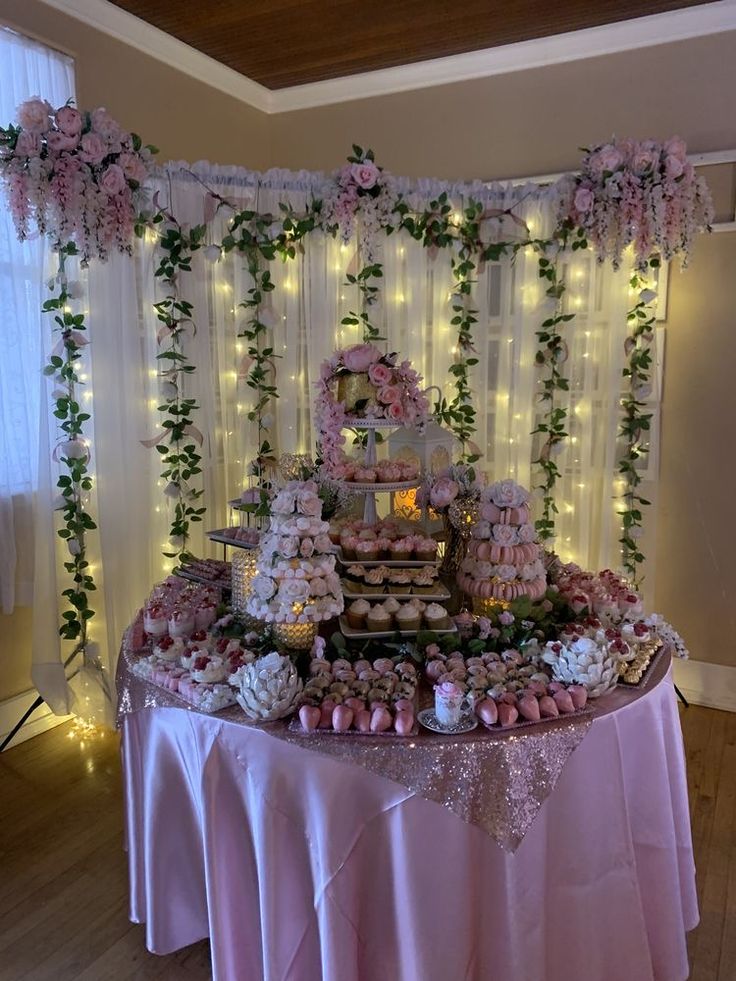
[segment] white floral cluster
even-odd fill
[[[461,570],[467,574],[478,580],[497,579],[502,582],[507,583],[512,582],[518,579],[524,582],[530,582],[544,577],[545,573],[543,562],[539,559],[525,564],[519,567],[509,563],[494,564],[492,561],[476,559],[468,555],[461,564]]]
[[[330,525],[321,518],[322,503],[318,495],[318,485],[313,481],[287,483],[271,502],[271,525],[260,546],[257,573],[253,580],[251,595],[247,605],[248,613],[266,622],[287,623],[305,623],[331,619],[343,611],[343,599],[339,576],[335,571],[335,559],[328,533]]]
[[[585,686],[590,697],[599,697],[616,686],[619,675],[620,652],[607,642],[604,634],[594,637],[582,637],[565,644],[558,642],[546,643],[543,653],[543,660],[552,667],[554,680],[569,684],[581,684]]]
[[[489,539],[498,545],[509,546],[520,544],[528,544],[536,541],[536,531],[532,523],[527,522],[516,526],[509,524],[491,523],[483,518],[472,527],[471,537],[478,539]]]
[[[667,622],[660,614],[651,614],[645,618],[644,623],[653,630],[666,646],[669,646],[674,656],[680,658],[685,659],[689,659],[689,651],[682,637],[669,622]]]

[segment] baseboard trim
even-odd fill
[[[692,703],[725,711],[736,712],[736,666],[721,665],[692,660],[676,660],[674,664],[674,680],[686,699]]]
[[[5,751],[41,733],[51,729],[72,719],[74,715],[57,716],[53,714],[48,706],[44,702],[30,717],[15,736]],[[0,743],[34,702],[37,697],[37,690],[33,689],[7,699],[0,701]]]

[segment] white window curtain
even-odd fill
[[[92,264],[87,279],[90,336],[87,398],[92,407],[96,497],[91,503],[100,531],[88,539],[98,590],[91,598],[97,613],[88,631],[112,671],[121,635],[152,584],[171,571],[172,561],[163,557],[170,519],[158,474],[159,454],[140,443],[160,431],[155,302],[160,296],[152,242],[139,242],[134,259],[114,255],[107,264]],[[620,565],[616,495],[616,438],[629,277],[596,264],[590,251],[570,257],[568,304],[579,315],[569,328],[570,440],[561,457],[557,551],[592,568]],[[184,383],[201,405],[196,422],[202,433],[206,521],[192,527],[191,549],[198,554],[221,555],[220,547],[205,539],[204,530],[229,524],[228,500],[238,496],[246,483],[245,468],[255,451],[253,428],[246,420],[252,394],[245,382],[243,343],[236,337],[245,317],[239,305],[250,285],[243,260],[232,253],[213,265],[196,252],[191,274],[181,274],[182,295],[194,304],[197,329],[185,342],[198,371]],[[474,301],[480,312],[475,341],[480,362],[472,376],[478,412],[478,442],[485,455],[479,466],[493,479],[513,476],[528,487],[534,484],[531,462],[537,451],[531,434],[538,412],[539,375],[534,363],[535,332],[548,309],[534,256],[521,254],[515,262],[490,263],[479,272]],[[336,348],[361,340],[355,329],[339,323],[358,300],[344,280],[356,248],[314,232],[296,261],[270,264],[276,288],[269,299],[279,392],[273,434],[277,452],[312,452],[316,441],[310,412],[320,362]],[[393,235],[381,245],[385,276],[378,318],[391,347],[412,360],[427,382],[452,394],[447,372],[453,358],[450,257],[445,251],[435,257],[408,237]],[[183,224],[204,222],[208,186],[237,205],[277,213],[279,200],[302,208],[320,181],[320,175],[274,171],[259,175],[240,169],[171,163],[158,177],[156,190]],[[470,195],[502,208],[523,198],[523,216],[534,233],[543,233],[550,220],[543,189],[405,182],[403,189],[422,204],[446,189],[458,208]],[[63,574],[55,579],[53,517],[47,512],[43,540],[48,595],[59,595]],[[88,682],[74,692],[89,716],[101,715],[99,695]],[[46,634],[39,630],[33,657],[39,663],[51,648],[51,616]],[[228,215],[220,213],[209,232],[208,242],[221,241]]]
[[[4,354],[0,362],[0,608],[4,614],[11,613],[16,604],[30,605],[33,593],[33,546],[34,538],[33,501],[39,482],[39,421],[41,417],[41,373],[44,332],[51,330],[41,314],[46,248],[41,238],[19,244],[7,206],[0,209],[0,335]],[[56,107],[74,97],[74,64],[69,57],[4,28],[0,28],[0,117],[4,125],[14,120],[17,107],[26,99],[38,94]],[[43,406],[44,425],[47,411]]]

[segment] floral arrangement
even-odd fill
[[[637,141],[632,139],[614,140],[587,151],[583,159],[581,173],[568,179],[560,189],[563,193],[559,219],[570,227],[582,230],[586,240],[592,242],[600,261],[610,257],[615,269],[619,266],[624,248],[633,243],[637,269],[644,271],[653,253],[658,252],[665,261],[679,255],[686,266],[696,233],[709,229],[713,219],[713,206],[705,180],[696,174],[686,155],[686,144],[678,136],[661,143],[651,140]]]
[[[320,434],[320,456],[329,474],[343,461],[342,446],[346,443],[342,432],[349,415],[369,419],[385,419],[399,426],[415,427],[421,431],[428,420],[429,400],[419,386],[422,379],[407,360],[399,362],[397,353],[384,353],[374,344],[362,343],[337,351],[321,365],[315,407],[317,427]],[[340,382],[352,375],[360,385],[359,399],[348,398],[341,390]]]
[[[353,154],[347,158],[349,162],[333,174],[330,182],[322,191],[321,216],[321,226],[332,235],[338,231],[343,241],[348,243],[356,229],[356,218],[361,216],[357,227],[359,246],[366,262],[372,263],[376,238],[379,231],[391,229],[397,220],[395,209],[399,199],[394,179],[376,164],[373,151],[353,144]]]
[[[257,573],[252,582],[252,593],[247,605],[248,614],[270,623],[310,623],[330,619],[343,611],[343,599],[339,577],[335,572],[335,559],[329,535],[329,523],[322,519],[322,504],[315,481],[291,481],[271,501],[271,522],[269,531],[262,537],[257,565]]]
[[[85,113],[68,104],[54,110],[47,101],[34,96],[18,108],[17,124],[0,130],[0,174],[7,188],[11,212],[19,239],[24,240],[32,233],[33,226],[57,245],[73,242],[81,254],[83,263],[94,257],[105,259],[112,248],[130,252],[136,216],[142,202],[142,188],[151,170],[155,146],[144,146],[136,134],[125,131],[104,107]]]
[[[468,497],[479,500],[482,483],[477,479],[474,468],[468,464],[458,463],[436,473],[428,472],[417,494],[417,505],[430,507],[438,514],[444,514],[456,499]]]

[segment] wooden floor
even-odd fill
[[[152,956],[145,951],[144,927],[128,923],[126,866],[122,845],[122,806],[117,737],[111,734],[89,738],[71,737],[69,724],[35,738],[0,755],[0,981],[149,981],[194,981],[211,978],[208,943],[202,942],[168,957]],[[690,936],[691,981],[736,981],[736,715],[693,706],[681,714],[687,751],[693,833],[697,865],[701,924]]]

